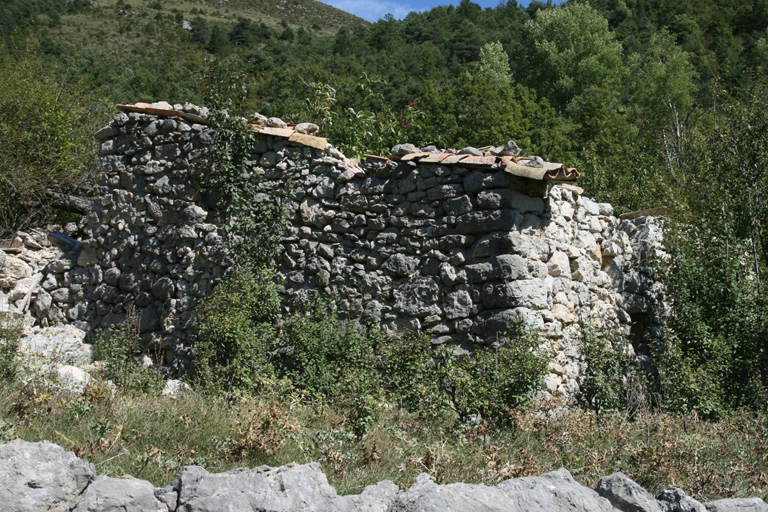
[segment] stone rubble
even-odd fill
[[[703,505],[677,488],[664,489],[656,498],[620,472],[603,478],[594,490],[581,485],[564,468],[541,475],[506,480],[493,487],[477,484],[456,483],[438,486],[427,473],[420,474],[408,491],[402,491],[393,483],[387,480],[368,486],[358,495],[339,496],[327,480],[319,463],[289,464],[276,468],[261,466],[252,469],[240,468],[216,474],[197,466],[186,466],[180,470],[170,485],[156,489],[151,483],[128,476],[114,478],[96,474],[94,466],[60,447],[46,441],[37,443],[15,440],[0,446],[0,502],[6,512],[28,512],[44,510],[83,512],[139,511],[144,512],[210,512],[226,510],[270,512],[350,512],[357,511],[380,512],[666,512],[767,512],[768,506],[759,498],[717,500]]]

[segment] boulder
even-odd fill
[[[29,277],[27,278],[23,278],[16,281],[14,286],[8,294],[9,300],[14,302],[25,298],[30,291],[39,281],[34,277]]]
[[[82,369],[74,366],[65,365],[55,368],[55,374],[58,385],[63,389],[76,393],[83,393],[85,388],[91,380],[90,375]]]
[[[313,123],[307,123],[300,123],[296,125],[295,129],[297,132],[309,135],[313,135],[319,131],[319,126]]]
[[[21,440],[15,440],[0,446],[0,501],[5,512],[36,512],[44,510],[70,510],[65,504],[77,498],[96,477],[94,466],[76,457],[72,452],[68,452],[59,446],[46,441],[32,443]]]
[[[726,499],[709,502],[704,504],[707,511],[712,512],[768,512],[768,505],[761,498],[743,498],[741,499]]]
[[[517,510],[513,503],[501,489],[483,485],[458,483],[446,485],[439,485],[433,482],[429,474],[421,473],[409,490],[397,496],[392,504],[388,509],[388,512],[441,512],[445,511],[458,512],[511,512]]]
[[[156,488],[149,482],[128,476],[113,478],[101,475],[97,477],[87,488],[79,500],[72,512],[115,512],[120,511],[151,512],[168,512],[168,506],[156,498],[154,492]]]
[[[419,148],[412,144],[398,144],[391,149],[391,153],[396,156],[403,156],[407,154],[415,153],[419,153]]]
[[[335,490],[329,484],[318,463],[315,462],[303,465],[291,464],[277,468],[262,466],[251,470],[244,468],[234,469],[223,473],[213,474],[198,466],[187,466],[178,473],[172,484],[157,493],[161,501],[172,504],[175,493],[177,510],[188,512],[204,512],[220,510],[254,510],[296,512],[320,510],[333,510],[327,502],[337,497]]]
[[[84,343],[86,332],[71,325],[63,325],[54,327],[50,327],[36,331],[21,340],[21,348],[28,354],[34,354],[51,362],[64,363],[76,365],[86,364],[92,361],[91,345]]]
[[[596,492],[601,496],[609,500],[614,507],[623,512],[663,512],[661,507],[652,494],[647,491],[624,474],[620,472],[617,472],[600,480],[595,488]]]
[[[166,382],[162,392],[162,396],[166,396],[170,397],[175,398],[179,396],[192,391],[191,387],[183,381],[175,379],[171,379]]]
[[[706,512],[705,506],[689,496],[681,489],[674,487],[665,489],[660,492],[656,495],[656,499],[665,512]]]
[[[510,479],[500,483],[497,487],[503,491],[514,505],[511,510],[523,512],[548,512],[552,511],[565,512],[615,512],[609,501],[599,495],[595,491],[576,482],[568,470],[563,468],[539,476]]]
[[[506,480],[495,487],[459,483],[446,485],[436,485],[427,474],[420,474],[411,488],[404,493],[397,495],[388,512],[435,511],[470,512],[485,511],[534,512],[616,512],[610,503],[592,490],[577,483],[568,471],[563,468],[537,477],[528,477]]]

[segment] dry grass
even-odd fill
[[[439,483],[459,482],[494,484],[506,478],[540,474],[564,466],[584,485],[594,486],[600,477],[622,470],[652,493],[674,484],[701,501],[727,497],[768,496],[768,422],[764,416],[742,411],[716,422],[644,411],[630,418],[622,412],[600,416],[580,410],[557,414],[518,410],[511,412],[511,425],[502,429],[455,425],[452,417],[424,419],[383,406],[379,421],[361,438],[356,438],[343,411],[300,394],[269,393],[256,397],[243,397],[234,402],[192,394],[176,399],[138,394],[118,394],[100,384],[81,397],[8,389],[0,393],[0,421],[12,426],[17,436],[32,441],[48,438],[96,464],[99,472],[115,476],[128,473],[164,487],[184,464],[199,464],[214,472],[236,467],[318,460],[340,493],[359,493],[365,486],[388,478],[406,489],[420,472],[430,472]]]

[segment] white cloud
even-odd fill
[[[391,14],[397,19],[402,19],[412,11],[417,10],[408,4],[397,3],[385,0],[327,0],[324,2],[337,8],[365,19],[370,22],[374,22],[382,18],[387,14]]]

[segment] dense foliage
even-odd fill
[[[304,311],[282,317],[279,330],[274,321],[280,310],[278,289],[270,273],[242,267],[223,281],[200,309],[200,340],[197,344],[197,375],[206,390],[257,394],[280,378],[291,387],[333,404],[343,404],[349,411],[360,435],[375,418],[381,402],[395,403],[403,410],[433,417],[450,411],[461,425],[474,416],[502,423],[508,420],[507,409],[529,403],[546,370],[547,354],[541,347],[542,339],[521,329],[504,336],[498,346],[458,356],[451,346],[432,347],[428,336],[390,336],[372,327],[339,318],[329,304],[318,302]]]

